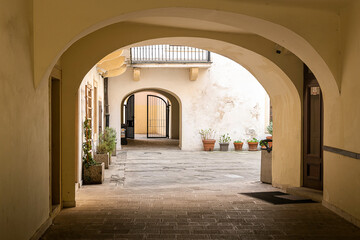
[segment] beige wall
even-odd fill
[[[354,5],[343,10],[340,15],[341,17],[342,40],[341,49],[342,71],[341,80],[341,95],[340,99],[332,99],[336,101],[331,107],[330,117],[325,120],[328,127],[324,144],[330,146],[336,147],[350,151],[360,153],[360,129],[359,125],[360,121],[360,109],[358,96],[360,91],[360,83],[359,79],[360,73],[360,47],[360,2],[355,1]],[[353,216],[352,221],[360,227],[360,160],[347,157],[327,152],[324,152],[324,201],[334,206],[339,208]]]
[[[49,217],[49,126],[49,80],[47,79],[40,84],[38,88],[34,89],[33,81],[32,50],[31,46],[32,40],[32,7],[31,1],[23,0],[6,0],[1,2],[0,13],[0,50],[2,57],[0,57],[0,159],[1,166],[0,171],[0,239],[29,239],[35,232]]]
[[[215,139],[217,140],[216,149],[220,148],[218,142],[220,135],[229,133],[232,140],[240,140],[245,141],[254,137],[264,139],[266,135],[266,127],[270,122],[265,122],[266,104],[268,96],[263,88],[252,74],[235,62],[218,54],[212,53],[212,64],[200,69],[197,81],[189,81],[189,66],[160,64],[137,66],[141,76],[140,81],[133,81],[132,74],[133,68],[129,67],[123,75],[109,79],[110,124],[115,128],[119,125],[120,115],[116,107],[129,92],[152,88],[158,89],[162,88],[176,95],[181,100],[182,125],[180,142],[183,150],[199,150],[203,149],[199,129],[213,128],[216,132]],[[146,133],[146,93],[139,93],[134,95],[136,106],[143,103],[144,117],[144,133]],[[135,106],[135,130],[141,123]],[[230,144],[230,149],[233,149],[233,144]],[[248,147],[245,142],[244,149]],[[171,103],[172,109],[175,104]]]

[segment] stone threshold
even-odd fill
[[[320,202],[321,203],[323,199],[323,191],[313,189],[302,187],[292,187],[286,189],[286,193],[299,196],[308,198],[316,202]]]

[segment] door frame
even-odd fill
[[[59,213],[62,208],[62,177],[61,179],[62,171],[62,160],[61,151],[62,153],[61,134],[61,104],[61,68],[56,65],[53,70],[49,79],[49,144],[49,202],[49,214],[51,218],[55,217]],[[59,103],[58,107],[59,121],[58,132],[59,130],[59,141],[57,144],[59,149],[58,176],[57,182],[58,186],[58,203],[54,205],[53,202],[53,186],[52,188],[53,180],[53,158],[52,153],[53,155],[52,141],[53,143],[52,123],[53,119],[52,114],[53,113],[52,100],[53,92],[52,94],[53,86],[53,81],[58,81],[59,84],[58,88],[59,94],[58,98]]]
[[[305,64],[304,67],[304,76],[303,99],[303,146],[302,169],[302,183],[303,187],[319,190],[323,189],[324,168],[323,159],[323,144],[324,122],[324,107],[323,100],[322,91],[318,82],[315,76]],[[315,187],[307,185],[306,180],[306,172],[307,174],[305,163],[305,157],[310,155],[307,154],[309,145],[308,138],[308,133],[310,126],[308,114],[309,100],[309,93],[308,88],[313,87],[320,87],[320,119],[321,123],[320,134],[320,156],[313,156],[316,157],[320,157],[321,161],[321,176],[320,187]]]

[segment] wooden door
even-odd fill
[[[129,138],[134,139],[134,122],[135,118],[134,113],[135,106],[134,95],[131,95],[128,99],[126,104],[125,107],[126,110],[125,111],[126,129],[126,137]]]
[[[313,73],[305,65],[304,70],[304,129],[303,166],[303,186],[315,189],[322,190],[323,186],[323,102],[321,89]]]

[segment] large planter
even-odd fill
[[[271,140],[272,140],[272,136],[267,136],[266,139]],[[272,142],[268,142],[268,147],[272,147]]]
[[[228,151],[229,143],[220,143],[220,151]]]
[[[105,164],[103,163],[95,165],[93,165],[86,168],[87,167],[83,166],[83,183],[86,184],[102,184],[104,180],[104,178]]]
[[[235,151],[241,151],[243,146],[243,143],[238,143],[234,142],[234,145]]]
[[[261,182],[272,184],[272,152],[269,153],[268,151],[264,150],[262,150],[261,153],[261,171],[260,178]]]
[[[257,151],[258,149],[257,150],[258,144],[258,142],[248,142],[249,150],[250,151]]]
[[[94,154],[94,160],[98,163],[104,163],[105,167],[105,169],[108,169],[109,167],[109,154],[107,153],[103,154]]]
[[[216,141],[215,139],[206,139],[201,141],[203,141],[204,152],[205,151],[212,151],[214,150],[214,146]]]

